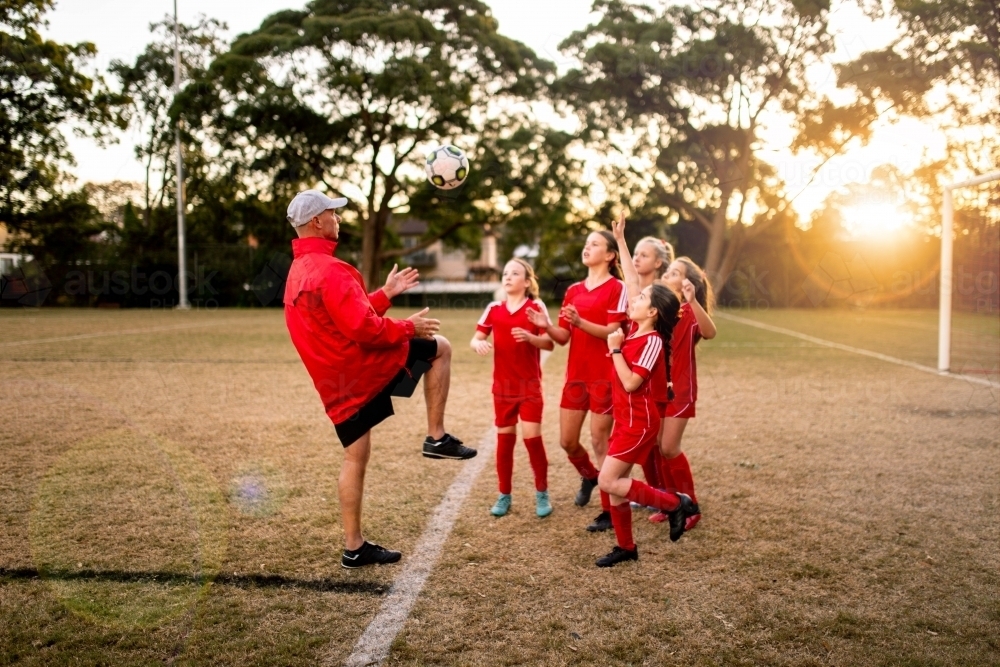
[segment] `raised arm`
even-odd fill
[[[529,308],[528,313],[529,320],[537,327],[542,330],[549,339],[562,346],[566,345],[570,338],[570,332],[566,329],[551,323],[546,312],[541,312],[537,310]]]
[[[685,279],[682,284],[682,292],[685,299],[690,305],[699,327],[699,332],[704,339],[713,339],[717,334],[717,328],[710,316],[696,299],[696,292],[693,283],[689,280]]]
[[[598,324],[582,318],[574,306],[571,305],[564,308],[561,313],[561,317],[570,322],[573,326],[581,329],[587,333],[598,338],[605,339],[612,333],[621,329],[621,322],[613,322],[606,325]]]
[[[391,300],[396,296],[403,293],[419,284],[419,275],[417,270],[409,267],[399,271],[395,263],[388,275],[384,286],[368,295],[371,303],[377,314],[384,315],[391,306]]]
[[[629,302],[641,291],[639,277],[632,260],[627,244],[624,233],[626,222],[623,210],[617,221],[612,221],[612,232],[618,244],[620,259],[619,263],[624,273],[624,282],[626,286]]]
[[[621,353],[621,346],[624,341],[624,334],[621,330],[611,333],[607,338],[609,351],[611,355],[615,371],[623,386],[626,392],[630,393],[639,388],[647,377],[633,371],[623,357]]]
[[[329,275],[327,289],[323,290],[322,301],[331,318],[340,331],[351,340],[367,347],[390,347],[399,344],[416,336],[417,332],[414,321],[404,320],[397,320],[379,315],[371,304],[361,285],[347,274],[339,275]]]

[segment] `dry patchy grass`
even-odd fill
[[[388,662],[402,665],[641,664],[926,665],[1000,664],[1000,554],[1000,454],[997,390],[915,372],[725,321],[719,340],[701,346],[699,415],[685,437],[706,518],[677,544],[635,512],[640,561],[602,572],[592,562],[610,548],[613,537],[582,530],[598,509],[571,505],[578,480],[557,445],[558,398],[566,352],[558,349],[546,365],[546,441],[555,514],[541,521],[534,516],[531,474],[523,447],[517,451],[513,513],[499,521],[487,514],[496,492],[492,464],[480,478]],[[329,655],[345,657],[377,610],[399,567],[344,571],[338,565],[341,538],[336,497],[339,444],[275,311],[174,312],[0,311],[3,342],[141,329],[150,333],[0,347],[4,415],[0,446],[0,663],[35,664],[314,664]],[[365,511],[368,537],[409,553],[456,472],[458,464],[420,458],[423,400],[397,401],[397,416],[376,430]],[[474,442],[491,425],[490,360],[476,357],[466,346],[477,312],[444,312],[445,331],[457,348],[448,429]],[[911,314],[875,313],[900,325],[816,323],[811,314],[775,313],[759,319],[863,347],[898,330],[897,357],[921,346]],[[994,324],[971,319],[978,359],[997,365],[997,335]]]

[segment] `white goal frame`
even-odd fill
[[[954,216],[952,190],[976,186],[995,180],[1000,180],[1000,171],[994,171],[972,179],[944,186],[943,191],[940,278],[938,371],[944,373],[950,372],[953,269],[953,258]]]

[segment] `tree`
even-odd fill
[[[696,221],[709,235],[704,266],[718,289],[724,285],[746,242],[776,224],[787,224],[793,214],[776,169],[761,158],[761,130],[766,124],[786,123],[811,140],[805,146],[829,160],[855,138],[865,139],[874,114],[859,115],[855,105],[838,109],[811,84],[805,72],[833,48],[832,36],[827,32],[828,0],[707,0],[696,5],[673,3],[660,10],[619,0],[596,0],[593,8],[602,18],[566,39],[560,47],[582,64],[565,75],[556,87],[559,97],[576,110],[584,126],[584,141],[616,160],[611,180],[632,204],[667,209],[673,216]]]
[[[125,110],[126,121],[143,135],[143,140],[135,145],[135,156],[145,167],[144,220],[148,226],[153,197],[157,197],[157,207],[163,207],[175,174],[175,124],[169,112],[174,100],[174,20],[168,16],[163,21],[151,24],[150,31],[156,37],[131,64],[120,60],[113,60],[108,71],[119,80],[122,95],[129,99]],[[179,24],[178,29],[182,71],[187,73],[188,78],[201,78],[209,63],[222,53],[225,47],[220,34],[226,29],[226,24],[201,16],[195,25]],[[152,184],[157,171],[159,175],[159,184],[154,193]]]
[[[890,119],[909,117],[921,119],[948,140],[947,157],[930,160],[914,173],[915,179],[930,178],[921,187],[929,186],[936,191],[946,182],[995,169],[1000,162],[1000,5],[994,0],[898,0],[887,10],[899,23],[900,35],[886,47],[861,53],[855,60],[838,67],[838,84],[856,92],[869,111],[879,108]],[[859,0],[872,17],[884,17],[886,10],[881,4],[870,0]]]
[[[15,230],[23,229],[27,217],[39,211],[56,194],[56,189],[66,177],[62,170],[73,162],[60,127],[63,123],[76,123],[79,132],[102,137],[109,126],[123,124],[117,112],[121,99],[104,88],[102,80],[85,75],[80,69],[97,51],[92,43],[68,45],[45,39],[39,32],[45,25],[43,16],[53,5],[53,0],[0,0],[0,219]]]
[[[250,193],[283,202],[305,184],[343,192],[354,201],[347,217],[360,228],[362,273],[371,284],[378,281],[391,212],[406,210],[411,198],[421,190],[422,149],[444,141],[471,148],[498,125],[498,110],[509,119],[518,119],[518,105],[537,96],[554,67],[522,44],[500,35],[487,6],[477,0],[312,0],[305,9],[282,11],[267,18],[256,31],[239,37],[228,52],[214,62],[208,77],[186,89],[184,107],[194,131],[219,147],[218,160],[239,174]],[[440,236],[482,219],[467,210],[461,220],[448,211],[441,213],[451,221],[430,220]],[[435,193],[437,202],[462,207],[443,193]]]

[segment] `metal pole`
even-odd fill
[[[178,280],[179,300],[177,308],[184,310],[190,309],[187,291],[187,282],[185,236],[183,158],[180,130],[180,121],[178,120],[175,130],[176,156],[176,189],[178,236]],[[174,64],[174,85],[173,89],[175,100],[180,88],[179,25],[178,21],[177,0],[174,0],[175,35]]]
[[[953,268],[953,204],[951,187],[945,187],[943,193],[941,247],[939,313],[939,333],[938,370],[947,373],[950,369],[950,359],[952,300]]]

